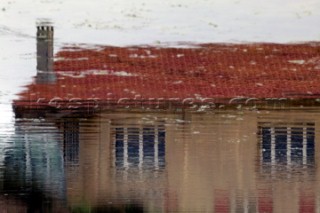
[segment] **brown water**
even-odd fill
[[[126,112],[101,113],[89,118],[80,118],[15,119],[14,133],[7,137],[2,133],[2,156],[0,167],[0,212],[291,212],[319,212],[320,191],[318,162],[319,158],[318,127],[320,123],[320,111],[314,110],[240,111],[215,110],[211,112],[193,113],[189,112],[179,113],[147,112],[140,113]]]

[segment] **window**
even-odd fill
[[[270,163],[271,164],[301,165],[314,164],[315,136],[315,123],[259,123],[259,130],[261,142],[261,157],[262,163],[266,164]]]
[[[64,155],[65,163],[71,165],[78,165],[79,157],[79,122],[77,121],[67,121],[65,122],[64,123]]]
[[[116,168],[123,169],[135,168],[146,169],[156,169],[156,170],[164,168],[165,164],[165,133],[164,126],[146,126],[138,128],[134,127],[135,128],[125,127],[115,128],[115,145],[114,143],[115,164]]]

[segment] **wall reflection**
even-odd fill
[[[319,205],[319,172],[317,168],[319,143],[318,138],[319,112],[245,111],[223,111],[211,113],[132,113],[128,112],[110,113],[101,113],[89,118],[69,118],[55,119],[55,123],[44,120],[39,123],[31,122],[17,125],[17,135],[21,135],[6,155],[2,192],[30,186],[35,183],[44,195],[63,201],[70,212],[82,212],[86,210],[120,211],[151,212],[182,211],[201,212],[315,212]],[[14,187],[10,188],[14,182]]]
[[[143,210],[147,207],[151,211],[157,211],[162,208],[166,191],[166,177],[165,173],[166,161],[166,129],[163,121],[160,116],[157,120],[148,120],[143,122],[144,113],[127,117],[122,114],[102,114],[94,118],[76,123],[73,121],[64,122],[63,127],[64,133],[65,161],[67,190],[67,194],[69,205],[76,209],[86,204],[93,208],[98,207],[117,206],[138,207]],[[72,153],[72,158],[71,156],[65,152]]]
[[[141,205],[146,212],[163,211],[209,211],[224,212],[255,209],[257,205],[255,193],[255,180],[256,134],[256,116],[249,114],[241,117],[252,119],[250,125],[244,127],[242,119],[237,120],[238,115],[218,114],[172,114],[150,113],[132,114],[128,113],[110,114],[105,113],[79,124],[79,162],[78,167],[66,168],[68,202],[72,206],[78,206],[82,203],[89,203],[93,206],[109,203],[121,205],[134,204]]]
[[[80,148],[89,145],[83,143],[80,136],[79,163],[86,165],[97,165],[88,168],[96,168],[96,171],[90,171],[91,179],[81,179],[78,188],[85,188],[93,182],[92,178],[100,182],[93,181],[97,187],[88,188],[96,197],[86,196],[86,202],[96,205],[100,202],[106,202],[122,204],[132,201],[139,204],[147,211],[200,211],[225,212],[303,212],[315,209],[317,197],[317,191],[311,188],[316,177],[316,129],[317,123],[313,113],[263,112],[231,112],[209,114],[186,113],[182,114],[123,114],[119,115],[101,114],[99,119],[89,121],[96,125],[96,132],[103,133],[99,138],[100,142],[95,141],[97,147],[95,156],[101,156],[106,154],[102,171],[96,157],[89,153],[88,149]],[[83,201],[75,199],[79,192],[69,194],[69,201],[73,201],[73,205]],[[109,151],[103,154],[99,148],[102,141]],[[81,137],[90,138],[85,132],[89,131],[87,124]],[[77,173],[76,177],[81,178],[89,175]],[[74,184],[74,176],[67,183]],[[99,126],[103,119],[104,127]],[[289,195],[292,200],[288,203]]]

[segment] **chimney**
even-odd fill
[[[48,23],[41,23],[37,25],[37,82],[40,83],[54,83],[56,79],[56,77],[53,68],[53,49],[54,29],[52,25]]]

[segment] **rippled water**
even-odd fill
[[[78,117],[37,119],[15,118],[13,129],[7,129],[7,134],[1,132],[0,193],[0,204],[4,212],[164,212],[313,212],[317,211],[320,196],[318,166],[318,129],[320,111],[312,110],[296,111],[241,111],[216,110],[211,112],[199,113],[185,112],[181,113],[147,112],[136,113],[130,112],[107,112],[98,114],[92,117]]]
[[[97,114],[92,117],[84,117],[14,118],[12,102],[36,74],[36,55],[35,22],[42,18],[51,20],[56,28],[55,52],[68,43],[124,45],[154,44],[174,46],[175,42],[234,42],[247,41],[280,42],[319,41],[319,0],[310,0],[297,2],[289,1],[272,1],[258,2],[253,0],[235,1],[231,0],[221,1],[194,0],[156,1],[137,0],[129,3],[125,1],[77,1],[73,0],[59,1],[46,0],[36,1],[3,0],[0,9],[0,129],[0,212],[219,212],[319,212],[320,192],[318,161],[319,157],[319,127],[320,110],[312,109],[267,111],[217,110],[202,113],[180,112],[108,112]]]

